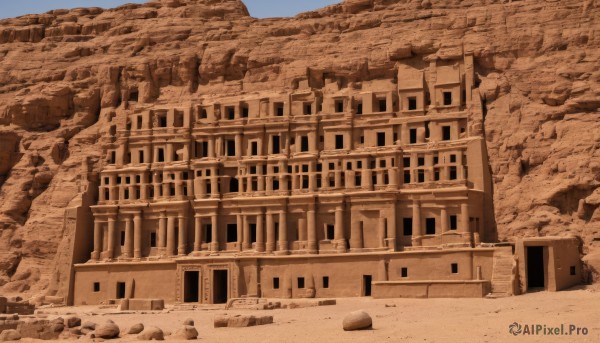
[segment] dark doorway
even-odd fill
[[[199,271],[185,271],[184,274],[184,302],[199,302]]]
[[[527,247],[527,274],[528,288],[545,288],[545,281],[544,274],[545,270],[544,265],[544,247]]]
[[[372,280],[372,276],[370,275],[363,275],[363,296],[371,296],[371,290]]]
[[[213,275],[213,304],[220,304],[227,303],[228,297],[228,270],[214,270]]]
[[[126,288],[126,283],[124,282],[117,282],[117,284],[116,295],[117,299],[121,299],[125,298]]]

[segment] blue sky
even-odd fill
[[[43,13],[53,9],[62,8],[87,7],[100,7],[109,8],[118,6],[127,3],[143,3],[147,0],[40,0],[0,0],[0,18],[8,18],[33,13]],[[252,16],[260,18],[271,17],[293,16],[298,13],[315,9],[340,2],[343,0],[243,0],[247,6]]]

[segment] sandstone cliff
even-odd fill
[[[51,281],[62,277],[52,271],[65,260],[64,249],[72,237],[64,224],[65,208],[77,200],[81,185],[81,164],[89,159],[97,170],[110,120],[124,115],[130,108],[183,103],[209,96],[291,89],[305,78],[318,85],[326,75],[335,75],[358,87],[362,81],[383,78],[394,79],[397,62],[426,67],[426,59],[459,56],[466,51],[474,53],[479,87],[484,106],[484,128],[494,181],[494,203],[500,241],[522,236],[579,234],[583,239],[585,253],[600,252],[600,16],[600,4],[591,0],[528,0],[520,1],[472,0],[351,0],[291,18],[254,19],[240,0],[160,0],[141,5],[127,5],[114,9],[85,8],[55,11],[0,21],[0,285],[4,293],[24,292],[35,294],[47,290]]]

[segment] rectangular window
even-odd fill
[[[206,109],[202,109],[200,114],[200,118],[202,119],[206,119],[208,115],[207,111]]]
[[[434,169],[434,181],[440,181],[440,173],[439,169],[435,168],[437,169]]]
[[[424,166],[425,164],[425,158],[423,157],[418,157],[418,162],[417,166]]]
[[[164,162],[164,150],[163,148],[159,148],[158,151],[157,162]]]
[[[249,114],[249,109],[247,105],[244,105],[242,108],[242,118],[248,118]]]
[[[362,115],[363,113],[363,106],[362,102],[359,102],[357,105],[357,109],[356,114],[358,115]]]
[[[142,116],[137,116],[137,129],[142,129],[142,126],[143,120]]]
[[[302,136],[301,139],[301,152],[308,152],[309,150],[309,146],[308,137],[306,136]]]
[[[334,238],[335,226],[333,225],[327,225],[326,232],[326,239],[329,240],[333,240]]]
[[[336,135],[335,138],[335,148],[338,149],[344,149],[344,136],[342,135]]]
[[[256,241],[257,232],[257,228],[256,224],[252,223],[253,224],[249,224],[250,228],[250,241],[251,243],[255,243]]]
[[[280,281],[278,277],[274,277],[273,280],[273,289],[279,289],[280,287]]]
[[[404,171],[404,183],[407,184],[411,183],[411,175],[410,171]]]
[[[151,232],[150,237],[150,247],[156,247],[157,245],[157,236],[156,232]]]
[[[450,156],[450,162],[452,163],[456,163],[456,156],[457,155],[453,154],[451,155]]]
[[[575,276],[576,274],[576,266],[570,266],[570,274],[571,276]]]
[[[422,183],[425,182],[425,175],[424,170],[420,169],[420,171],[419,169],[417,173],[418,179],[418,183]]]
[[[344,112],[344,104],[343,100],[335,100],[335,111],[336,113],[340,113]]]
[[[98,282],[94,282],[93,285],[93,292],[100,292],[100,283]]]
[[[235,141],[233,140],[227,140],[226,143],[227,156],[232,157],[236,155],[236,150]]]
[[[163,116],[159,117],[159,127],[164,128],[168,127],[167,126],[167,120],[166,116]]]
[[[207,224],[205,225],[204,236],[204,241],[205,243],[209,243],[212,242],[212,224]]]
[[[304,106],[304,115],[311,115],[312,113],[312,104],[310,103],[305,103]]]
[[[450,166],[449,179],[452,180],[456,180],[457,178],[457,168],[453,166],[451,168]]]
[[[442,129],[442,140],[446,141],[451,140],[451,127],[449,126],[443,126]]]
[[[258,154],[258,142],[254,141],[255,142],[251,142],[251,155],[253,156],[257,156]]]
[[[125,238],[126,234],[125,231],[121,231],[120,234],[120,244],[121,246],[125,246]]]
[[[409,157],[404,157],[403,160],[403,166],[406,167],[410,167],[411,165],[411,158]]]
[[[406,236],[412,236],[413,228],[413,219],[411,218],[403,218],[403,235]]]
[[[408,110],[416,110],[417,108],[417,101],[416,97],[409,97],[408,100]]]
[[[378,102],[379,108],[379,112],[386,112],[387,110],[387,101],[384,99],[379,99]]]
[[[322,278],[323,284],[323,288],[329,288],[329,277],[327,276],[323,276],[323,280]]]
[[[280,143],[280,136],[272,136],[272,154],[278,154],[281,152]]]
[[[381,147],[386,145],[386,136],[385,132],[378,132],[377,135],[377,146]]]
[[[275,103],[275,108],[276,116],[284,116],[284,103],[278,102],[279,103]]]
[[[144,152],[145,151],[141,150],[139,152],[139,163],[144,163]]]
[[[305,288],[305,278],[303,277],[298,277],[297,280],[297,286],[300,290],[301,289]]]
[[[227,242],[230,243],[237,242],[237,224],[227,224],[227,234],[226,239],[227,237]]]
[[[452,105],[452,92],[443,92],[443,98],[444,104],[445,106],[449,106]]]
[[[231,120],[235,119],[235,108],[231,106],[227,106],[229,107],[226,107],[226,111],[227,117],[230,121]]]
[[[403,278],[407,278],[408,276],[408,268],[404,267],[402,268],[401,269],[401,277]]]
[[[458,273],[458,264],[456,263],[452,263],[451,266],[451,273],[456,274]]]
[[[411,129],[409,130],[410,136],[410,144],[416,144],[417,142],[417,129]]]
[[[451,215],[450,218],[450,230],[457,230],[457,216],[455,215]]]
[[[116,287],[116,297],[117,299],[121,299],[125,298],[126,290],[126,286],[125,282],[117,282]]]
[[[436,223],[435,218],[426,218],[426,235],[434,235],[436,232]]]

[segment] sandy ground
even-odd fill
[[[42,310],[52,318],[60,315],[66,318],[70,314],[78,314],[84,321],[89,320],[100,323],[110,318],[124,330],[138,322],[159,327],[165,331],[175,332],[186,318],[194,318],[199,334],[199,341],[208,342],[374,342],[600,342],[600,292],[578,289],[555,293],[541,292],[521,296],[496,299],[382,299],[361,298],[337,299],[337,305],[294,309],[260,310],[235,310],[225,311],[223,307],[208,306],[193,310],[172,310],[168,313],[131,313],[119,314],[113,309],[100,309],[96,307],[67,307]],[[274,324],[247,328],[213,328],[214,315],[227,314],[261,314],[274,316]],[[509,331],[509,325],[515,322],[525,325],[537,324],[555,327],[564,324],[566,332],[571,324],[588,329],[587,335],[523,335],[513,336]],[[371,316],[374,324],[372,330],[348,332],[342,331],[342,320],[347,313],[360,309],[366,310]],[[121,341],[130,341],[136,338],[124,336]]]

